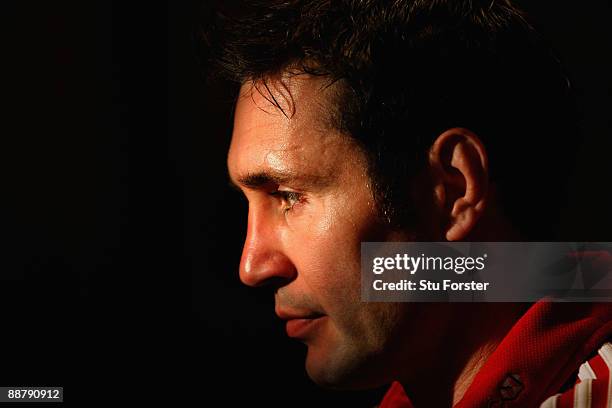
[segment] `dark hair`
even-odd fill
[[[490,157],[491,181],[496,183],[504,210],[523,233],[534,239],[550,239],[566,194],[565,189],[579,140],[578,127],[568,80],[552,50],[527,22],[523,13],[506,0],[291,0],[279,2],[264,2],[254,6],[244,18],[219,17],[205,37],[213,65],[228,78],[238,82],[263,81],[290,68],[293,73],[306,73],[328,77],[331,83],[337,82],[339,91],[330,115],[333,126],[358,140],[369,155],[376,196],[385,214],[400,225],[412,222],[416,215],[407,196],[406,180],[423,166],[427,149],[440,133],[451,127],[469,128],[482,138]]]

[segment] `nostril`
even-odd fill
[[[288,279],[281,277],[273,276],[260,283],[258,286],[267,287],[273,290],[275,290],[288,284],[292,279]]]

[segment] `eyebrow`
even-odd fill
[[[236,182],[229,176],[229,182],[232,187],[240,190],[240,185],[250,189],[260,189],[263,187],[271,185],[281,185],[293,182],[299,182],[306,186],[321,186],[327,183],[327,178],[322,176],[305,174],[300,174],[292,172],[268,171],[257,171],[259,172],[249,173],[238,177]]]

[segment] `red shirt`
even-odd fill
[[[519,319],[479,371],[463,397],[454,408],[475,408],[488,407],[521,408],[538,407],[551,397],[555,398],[554,406],[550,400],[542,408],[590,407],[595,408],[612,407],[611,367],[606,365],[606,360],[599,350],[612,336],[612,303],[559,303],[541,301],[536,303]],[[414,408],[399,382],[394,382],[382,400],[379,408]],[[587,361],[592,362],[599,371],[599,377],[579,379],[574,387],[563,389],[563,385],[575,378],[582,364]],[[590,393],[590,406],[576,397]],[[578,387],[587,388],[579,391]]]

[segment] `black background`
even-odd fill
[[[204,406],[220,397],[228,405],[304,406],[373,405],[381,391],[348,394],[320,390],[309,382],[303,369],[305,347],[285,337],[283,325],[274,315],[272,293],[245,288],[238,280],[237,268],[246,226],[246,204],[227,185],[225,155],[231,133],[231,111],[234,88],[224,83],[206,84],[197,60],[195,30],[208,17],[211,5],[200,1],[177,1],[164,4],[116,2],[14,2],[5,3],[2,18],[3,123],[2,130],[2,229],[5,241],[0,268],[1,351],[0,385],[64,385],[67,405],[90,406],[89,402],[121,396],[139,399],[140,393],[192,400]],[[610,122],[612,83],[610,5],[603,1],[578,4],[521,1],[541,30],[561,53],[579,92],[586,140],[572,183],[571,206],[565,218],[565,227],[574,240],[611,241]]]

